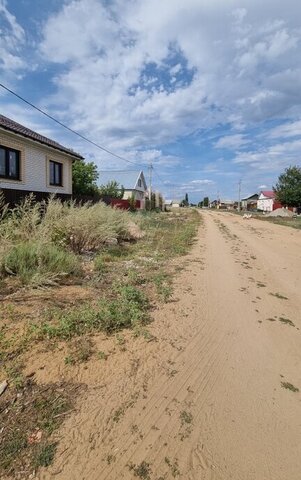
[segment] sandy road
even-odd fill
[[[206,211],[197,241],[176,281],[174,301],[157,310],[152,330],[159,341],[145,344],[141,341],[132,342],[122,361],[109,361],[101,372],[96,364],[89,373],[79,371],[78,380],[86,381],[89,374],[89,386],[76,414],[68,419],[62,431],[58,454],[54,465],[40,474],[41,479],[57,478],[64,480],[110,480],[142,478],[156,480],[179,478],[190,480],[301,480],[301,393],[284,388],[280,382],[289,382],[301,390],[301,300],[301,231],[253,220],[246,221],[234,215]]]

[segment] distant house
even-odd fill
[[[209,208],[217,208],[219,202],[218,200],[214,200],[209,203]]]
[[[181,206],[182,200],[174,199],[173,198],[171,205],[174,208],[179,208]]]
[[[123,199],[126,200],[134,196],[136,200],[140,200],[143,204],[147,195],[147,187],[143,171],[101,171],[99,177],[98,185],[106,185],[111,182],[115,181],[119,184],[120,188],[124,187],[124,192]]]
[[[248,210],[248,211],[257,209],[257,203],[259,196],[257,193],[252,195],[251,195],[242,199],[241,202],[241,208],[244,210]]]
[[[82,156],[52,140],[35,132],[20,124],[0,114],[0,191],[2,191],[7,202],[12,203],[16,203],[27,195],[33,192],[38,200],[46,197],[53,192],[62,198],[70,198],[72,194],[72,162],[83,158]]]
[[[218,201],[217,208],[220,209],[225,210],[229,210],[234,209],[235,203],[234,201],[225,199],[226,200],[222,200],[222,199]]]
[[[264,212],[271,212],[276,208],[277,208],[281,207],[281,204],[275,202],[275,193],[272,191],[261,191],[258,198],[257,205],[257,209]]]

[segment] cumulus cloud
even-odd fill
[[[0,0],[0,70],[4,76],[8,76],[9,74],[25,68],[25,63],[22,57],[22,47],[25,42],[25,33],[23,29],[16,20],[15,16],[11,14],[7,7],[7,0]]]
[[[301,62],[298,53],[301,35],[288,4],[276,6],[269,0],[263,9],[259,0],[247,0],[243,8],[239,8],[235,0],[221,4],[218,0],[187,0],[184,9],[182,1],[164,2],[157,0],[134,0],[130,2],[115,1],[105,5],[99,0],[72,0],[46,21],[40,48],[45,61],[63,63],[67,69],[55,78],[58,93],[50,99],[52,106],[62,106],[69,118],[73,118],[73,127],[86,131],[114,146],[118,143],[121,148],[133,148],[143,145],[155,147],[191,133],[198,128],[213,127],[219,123],[233,122],[234,127],[276,116],[285,116],[292,106],[288,89],[281,80],[281,76],[296,75]],[[245,137],[233,136],[216,143],[227,147],[236,147],[246,143]],[[187,74],[189,68],[193,73],[188,84],[176,76]],[[294,108],[301,103],[301,92],[294,97]],[[160,68],[163,76],[160,80],[153,70]],[[288,0],[292,7],[297,7],[297,1]]]

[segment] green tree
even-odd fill
[[[273,189],[276,196],[276,200],[280,202],[282,205],[292,207],[301,207],[301,166],[291,166],[286,168],[284,172],[279,176],[278,181]]]
[[[189,206],[189,202],[188,193],[186,193],[185,196],[186,197],[182,200],[181,205],[183,207],[187,207]]]
[[[208,207],[209,205],[209,197],[204,197],[203,204],[204,207]]]
[[[99,175],[96,164],[94,162],[86,163],[82,160],[76,160],[72,166],[72,172],[73,194],[92,195],[98,192],[98,190],[96,182]]]
[[[198,203],[198,207],[201,208],[203,207],[203,203],[205,202],[201,201]]]
[[[110,197],[118,199],[122,199],[124,194],[124,189],[122,185],[121,187],[117,181],[111,181],[106,184],[99,187],[99,191],[101,195]]]

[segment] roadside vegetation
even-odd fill
[[[187,253],[191,247],[200,221],[200,215],[195,210],[183,209],[173,213],[158,213],[154,212],[132,213],[113,209],[102,204],[77,206],[73,204],[66,205],[53,198],[46,203],[35,203],[31,196],[24,203],[12,211],[8,211],[4,204],[0,205],[0,379],[0,411],[2,430],[0,442],[0,475],[18,476],[21,471],[24,479],[41,466],[48,466],[54,458],[56,447],[55,431],[74,408],[78,391],[85,387],[74,382],[39,384],[35,381],[35,372],[26,373],[25,359],[34,352],[63,350],[69,352],[62,359],[62,366],[69,369],[94,357],[100,361],[111,361],[104,349],[95,348],[96,339],[114,336],[121,352],[127,348],[122,331],[131,330],[133,337],[149,342],[156,340],[151,331],[151,312],[156,304],[170,301],[172,296],[172,276],[178,269],[173,259]]]

